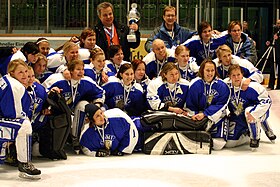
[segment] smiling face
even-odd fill
[[[84,40],[85,39],[81,39],[84,41],[82,41],[84,44],[84,48],[89,49],[93,49],[95,47],[96,41],[96,36],[89,36]]]
[[[40,53],[41,53],[46,56],[48,55],[50,50],[50,46],[49,42],[43,41],[44,42],[40,42],[38,46]]]
[[[201,40],[202,39],[204,43],[208,43],[210,40],[212,36],[212,29],[210,26],[202,30],[201,36]]]
[[[219,56],[220,57],[218,57],[220,62],[225,66],[229,66],[231,63],[232,58],[232,54],[230,52],[226,51],[222,51]]]
[[[70,71],[71,75],[71,78],[74,80],[80,80],[84,75],[84,65],[80,64],[77,64],[74,69],[73,71]]]
[[[28,54],[27,56],[28,62],[32,63],[33,65],[37,60],[37,54]]]
[[[113,11],[111,7],[106,7],[108,8],[104,8],[100,10],[100,13],[99,18],[104,26],[106,27],[110,27],[112,25],[114,18]]]
[[[13,72],[10,72],[11,76],[16,79],[25,86],[29,85],[28,84],[29,79],[28,78],[28,68],[22,65],[18,65]]]
[[[185,67],[188,63],[190,56],[190,51],[185,50],[181,51],[178,55],[176,54],[175,53],[175,58],[176,58],[178,63],[180,67]]]
[[[120,65],[124,58],[123,52],[121,48],[118,52],[118,53],[115,54],[113,58],[111,58],[112,62],[117,65]]]
[[[173,26],[176,21],[176,14],[175,10],[169,10],[168,12],[167,10],[163,16],[163,19],[167,25],[169,25]]]
[[[30,68],[28,70],[28,86],[30,86],[34,83],[35,79],[35,75],[33,70],[34,69]]]
[[[204,68],[203,73],[204,77],[203,77],[206,82],[211,83],[215,76],[215,72],[216,73],[214,64],[210,63],[206,63]]]
[[[155,53],[157,59],[162,60],[167,57],[166,47],[163,41],[158,39],[154,40],[154,41],[152,45],[153,52]]]
[[[78,51],[79,47],[76,45],[73,46],[69,49],[70,50],[65,53],[65,57],[68,63],[69,62],[72,60],[78,59]]]
[[[142,80],[144,78],[145,74],[145,67],[144,63],[140,63],[137,67],[134,73],[135,73],[135,79],[138,80]]]
[[[91,60],[91,62],[94,66],[96,70],[100,71],[104,68],[105,64],[105,56],[102,54],[98,55],[96,55],[94,59]]]
[[[131,83],[134,79],[134,72],[132,68],[130,68],[128,69],[122,73],[120,73],[120,75],[122,78],[124,84],[128,86],[128,85],[132,84]]]

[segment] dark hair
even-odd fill
[[[242,74],[243,75],[244,75],[244,71],[243,70],[240,66],[239,64],[234,64],[230,65],[230,66],[228,70],[228,75],[230,75],[233,70],[240,70]]]
[[[84,40],[88,37],[92,36],[96,36],[96,34],[93,29],[89,28],[85,28],[82,32],[79,38],[80,42],[80,47],[84,48],[85,43],[81,40]]]
[[[122,79],[121,75],[120,74],[125,72],[126,71],[131,68],[133,68],[131,63],[125,63],[121,65],[119,69],[117,74],[117,78]]]
[[[116,54],[118,53],[120,49],[121,49],[123,48],[119,45],[111,45],[108,49],[108,55],[109,59],[113,58],[115,55]]]
[[[39,49],[37,45],[33,42],[27,42],[22,48],[21,50],[26,57],[29,53],[30,54],[34,55],[38,53],[39,53]]]
[[[171,62],[167,62],[169,63],[164,64],[160,72],[160,76],[162,77],[162,81],[166,81],[167,80],[165,76],[163,75],[166,74],[170,71],[174,69],[178,70],[180,76],[180,72],[178,67],[175,63]]]
[[[49,43],[50,42],[46,39],[48,38],[40,37],[40,39],[39,37],[35,43],[38,47],[41,42],[45,42]]]
[[[203,30],[209,27],[211,27],[212,30],[212,28],[211,24],[205,21],[203,21],[198,25],[198,29],[196,30],[198,30],[198,34],[200,37],[201,38],[202,38],[202,34]]]
[[[200,66],[198,74],[198,76],[202,78],[203,80],[204,78],[204,70],[207,63],[213,64],[214,65],[215,73],[215,77],[213,78],[218,77],[219,77],[219,75],[217,71],[216,63],[214,62],[210,59],[204,59]]]
[[[134,73],[140,64],[144,64],[144,65],[146,69],[146,63],[143,61],[139,59],[135,59],[131,61],[132,66]]]

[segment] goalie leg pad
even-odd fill
[[[144,150],[143,150],[145,154],[161,155],[178,154],[211,154],[212,142],[211,136],[208,132],[202,131],[169,131],[167,132],[146,132],[144,135]]]
[[[40,137],[39,146],[40,153],[44,156],[51,159],[67,159],[67,157],[64,150],[64,146],[70,131],[70,125],[68,122],[67,118],[67,114],[60,114],[62,115],[54,116],[50,116],[49,123],[42,128],[39,134]]]

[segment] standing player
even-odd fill
[[[0,112],[0,123],[1,135],[0,137],[1,153],[0,157],[2,161],[5,157],[5,147],[7,146],[7,142],[11,141],[15,141],[18,164],[18,169],[20,173],[19,177],[35,179],[40,179],[41,171],[35,168],[31,161],[31,140],[32,130],[31,123],[28,117],[31,101],[30,97],[26,89],[28,82],[28,67],[24,61],[19,59],[17,59],[10,62],[8,66],[8,75],[6,75],[0,79],[1,86],[0,91],[0,101],[1,105]]]

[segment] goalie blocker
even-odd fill
[[[163,155],[178,154],[211,154],[212,142],[211,136],[208,132],[204,131],[206,126],[208,122],[208,118],[204,118],[203,120],[199,121],[194,121],[190,118],[186,116],[182,115],[178,115],[174,113],[170,112],[160,111],[149,111],[141,116],[141,124],[145,127],[150,129],[149,131],[144,133],[144,146],[143,150],[145,154]]]

